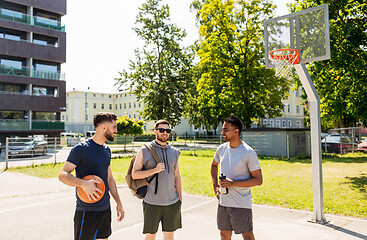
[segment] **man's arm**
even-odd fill
[[[261,169],[257,170],[250,172],[251,177],[249,179],[243,180],[233,180],[228,178],[223,180],[220,180],[220,186],[224,188],[239,187],[252,187],[256,186],[261,185],[263,181]]]
[[[122,221],[124,217],[124,212],[123,207],[118,191],[115,179],[114,178],[112,173],[111,166],[109,166],[108,169],[108,184],[109,190],[117,205],[116,207],[117,213],[117,218],[118,222]]]
[[[179,164],[177,161],[177,165],[174,173],[175,184],[175,188],[179,198],[182,203],[183,198],[182,200],[182,189],[181,178],[179,168]]]
[[[65,184],[74,187],[82,187],[85,192],[87,195],[89,200],[94,200],[98,199],[100,193],[101,195],[103,191],[96,187],[94,183],[99,183],[99,181],[97,180],[90,180],[86,181],[82,179],[80,179],[72,175],[71,172],[77,167],[73,163],[66,161],[63,166],[58,177],[59,180]]]
[[[211,174],[212,180],[214,191],[215,194],[218,199],[219,199],[220,193],[220,191],[218,183],[218,167],[219,163],[218,163],[213,159],[211,166]]]
[[[143,156],[142,149],[140,149],[136,156],[132,171],[132,178],[135,179],[143,179],[151,176],[155,174],[165,170],[165,168],[164,163],[158,163],[155,168],[147,170],[142,170],[143,168]]]

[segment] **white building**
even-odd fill
[[[65,122],[65,128],[66,132],[82,133],[84,135],[86,131],[94,130],[93,123],[94,116],[99,112],[113,112],[118,116],[126,116],[145,121],[144,129],[147,132],[153,132],[154,121],[146,121],[141,117],[140,112],[144,107],[143,103],[138,102],[135,95],[131,94],[127,91],[111,92],[93,91],[89,89],[87,90],[75,90],[75,89],[66,93],[66,112],[61,113],[61,120]],[[283,100],[284,106],[283,113],[283,117],[272,119],[263,119],[263,126],[267,127],[282,128],[303,128],[304,124],[304,115],[303,106],[301,105],[300,90],[295,91],[291,91],[287,100]],[[198,135],[207,133],[205,127],[196,128],[188,123],[188,119],[181,119],[181,123],[174,128],[175,132],[180,136],[185,134],[190,135]],[[217,134],[220,134],[221,126],[216,129]],[[214,133],[214,129],[210,129],[209,132]],[[254,123],[252,127],[258,127]]]

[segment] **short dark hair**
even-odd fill
[[[224,121],[229,123],[237,129],[239,130],[239,134],[241,133],[243,124],[241,120],[235,116],[230,116],[232,117],[229,117],[225,119],[224,120]]]
[[[163,119],[159,120],[155,123],[154,128],[155,129],[161,124],[166,124],[170,126],[170,123],[166,120]]]
[[[99,112],[101,113],[97,113],[97,114],[94,118],[93,124],[94,122],[94,127],[97,128],[97,127],[100,123],[108,121],[109,122],[116,121],[117,119],[117,118],[116,114],[112,113],[104,112]]]

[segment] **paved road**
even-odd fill
[[[0,174],[0,240],[16,239],[39,240],[68,240],[72,239],[73,217],[75,204],[74,189],[62,184],[56,179],[43,179],[5,171]],[[254,215],[254,230],[256,239],[261,240],[296,240],[324,239],[329,240],[348,240],[367,239],[367,220],[330,215],[325,215],[330,222],[326,226],[307,222],[311,219],[312,212],[298,211],[283,208],[258,205],[254,205],[253,209]],[[175,240],[209,240],[220,239],[216,227],[216,213],[217,203],[216,199],[185,194],[183,202],[183,229],[177,231]],[[113,234],[110,238],[111,240],[124,239],[134,240],[143,238],[142,233],[142,216],[141,201],[133,197],[126,186],[120,186],[119,190],[126,212],[126,219],[119,223],[115,219],[115,205],[112,200],[113,220]],[[232,239],[239,240],[240,236],[236,235]],[[160,232],[157,239],[162,239]]]

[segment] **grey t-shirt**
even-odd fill
[[[229,142],[227,142],[221,145],[220,145],[215,154],[214,159],[217,163],[220,163],[220,173],[225,174],[227,178],[234,180],[245,180],[251,178],[250,172],[255,171],[260,169],[260,165],[256,154],[254,150],[244,142],[237,148],[231,148]],[[251,198],[251,188],[241,187],[233,187],[229,189],[228,194],[221,194],[220,196],[219,205],[227,207],[245,208],[252,209]]]
[[[165,165],[165,170],[158,174],[158,190],[156,195],[155,192],[156,179],[154,178],[149,185],[147,193],[144,199],[146,203],[154,205],[165,206],[171,205],[177,202],[179,199],[175,186],[174,173],[177,167],[178,160],[180,153],[177,149],[169,145],[159,145],[154,141],[150,143],[156,151],[160,159]],[[151,154],[147,148],[144,146],[142,147],[143,159],[143,164],[145,171],[156,167],[156,162]],[[148,180],[151,178],[149,176]]]

